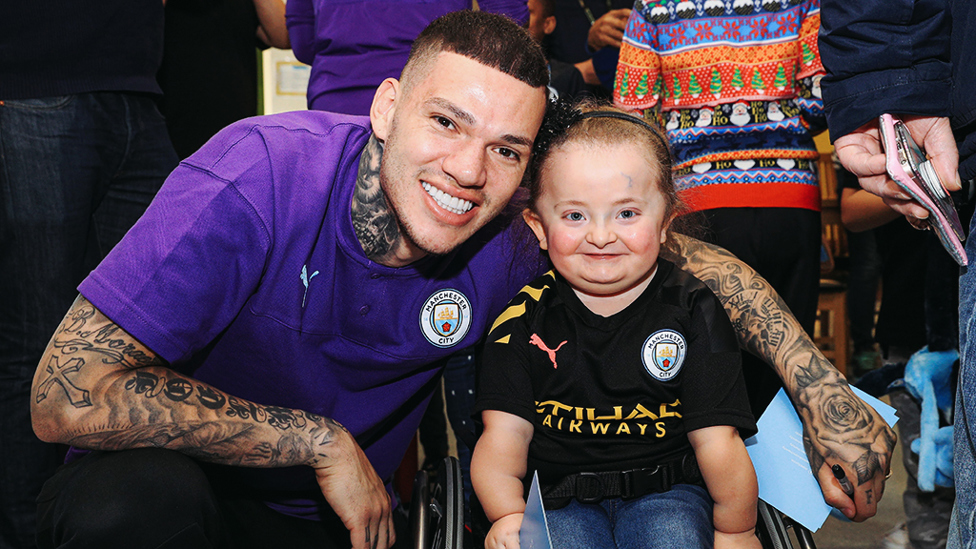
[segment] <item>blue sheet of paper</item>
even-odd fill
[[[535,472],[527,499],[519,534],[520,549],[552,549],[538,478],[539,473]]]
[[[755,468],[759,485],[759,497],[812,532],[818,530],[825,521],[832,508],[825,502],[818,483],[812,472],[803,445],[802,424],[791,402],[782,388],[758,421],[758,434],[744,441]],[[877,411],[890,426],[894,425],[898,418],[892,407],[852,386],[854,393]]]

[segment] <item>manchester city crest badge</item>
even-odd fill
[[[461,342],[470,329],[472,317],[470,303],[466,297],[458,291],[450,289],[446,289],[433,293],[425,303],[420,314],[420,327],[426,339],[435,346],[444,348],[453,346]]]
[[[667,381],[675,377],[680,370],[686,354],[686,343],[684,337],[674,330],[659,330],[646,339],[641,349],[641,359],[646,371],[654,378],[663,381]]]

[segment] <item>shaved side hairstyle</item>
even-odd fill
[[[478,11],[464,10],[445,14],[427,26],[414,42],[400,80],[406,86],[424,77],[438,54],[442,52],[456,53],[513,77],[537,89],[548,84],[549,78],[547,62],[541,46],[534,41],[527,31],[505,16]]]

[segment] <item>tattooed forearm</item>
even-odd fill
[[[400,227],[394,212],[390,209],[380,183],[380,162],[382,155],[382,144],[374,137],[370,138],[362,154],[358,170],[358,175],[352,203],[352,221],[359,241],[367,257],[374,261],[378,261],[392,253],[400,236]]]
[[[722,302],[740,341],[740,346],[770,363],[789,390],[792,384],[789,367],[802,352],[805,333],[789,312],[788,307],[762,277],[724,249],[681,235],[674,235],[674,254],[667,255],[680,267],[693,274],[710,288]]]
[[[886,472],[895,443],[895,434],[875,411],[854,395],[843,376],[830,364],[792,315],[783,301],[762,277],[727,251],[682,235],[674,235],[672,253],[667,257],[708,285],[723,303],[736,331],[741,346],[772,366],[782,381],[803,422],[805,447],[815,475],[829,461],[846,463],[857,472],[858,485]]]
[[[166,448],[217,463],[258,467],[273,467],[328,462],[329,446],[335,433],[344,431],[336,422],[300,410],[254,403],[224,393],[213,387],[164,367],[154,353],[80,297],[55,333],[35,374],[31,414],[35,431],[42,439],[91,449],[116,450],[144,447]]]

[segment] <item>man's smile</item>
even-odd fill
[[[460,215],[465,214],[473,208],[474,204],[470,201],[454,197],[434,187],[426,182],[422,182],[422,186],[431,198],[442,208],[450,212]]]

